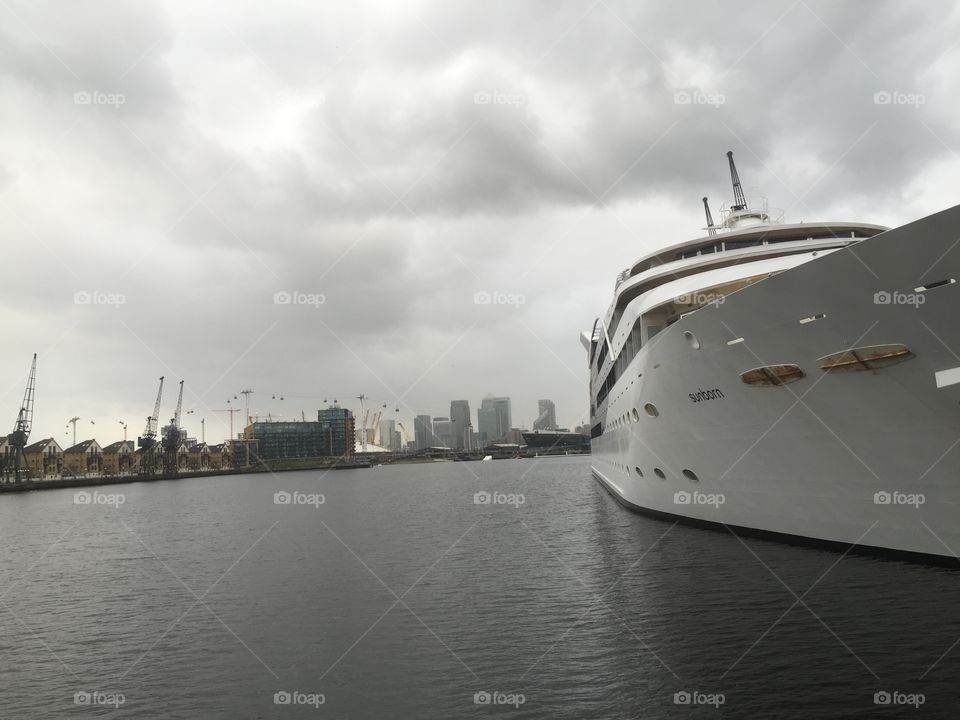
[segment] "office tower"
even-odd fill
[[[555,403],[549,399],[538,400],[538,418],[533,422],[533,430],[553,430],[557,429]]]
[[[415,439],[415,446],[416,450],[422,450],[430,447],[433,443],[433,428],[431,416],[427,415],[417,415],[414,421]]]
[[[452,424],[452,429],[451,433],[455,438],[455,443],[454,448],[459,450],[468,449],[469,441],[465,436],[471,424],[471,416],[469,404],[468,400],[455,400],[451,402],[450,415],[450,420]]]
[[[485,445],[502,440],[512,426],[511,402],[509,397],[496,397],[489,395],[482,400],[481,407],[478,411],[478,431],[481,443]]]

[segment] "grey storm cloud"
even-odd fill
[[[487,391],[513,396],[515,423],[531,424],[539,397],[554,398],[563,425],[587,419],[586,370],[577,336],[606,310],[616,273],[653,248],[696,236],[703,224],[699,198],[708,194],[715,211],[730,195],[724,152],[734,149],[746,188],[767,195],[794,220],[847,219],[896,224],[953,204],[957,177],[958,13],[941,5],[887,2],[641,3],[596,2],[205,5],[186,3],[6,3],[0,10],[0,229],[4,236],[2,303],[7,351],[0,362],[0,397],[12,424],[31,352],[39,352],[36,435],[62,437],[64,421],[76,414],[96,421],[101,441],[115,440],[121,418],[135,428],[151,409],[157,376],[186,379],[185,402],[224,432],[226,401],[246,386],[257,391],[250,403],[258,413],[288,416],[314,412],[325,397],[348,401],[361,393],[413,413],[446,415],[452,398],[468,398],[475,409]],[[476,304],[477,292],[500,292],[522,299],[512,306]],[[77,303],[77,293],[121,296],[122,303]],[[276,302],[277,292],[324,299],[322,303]]]

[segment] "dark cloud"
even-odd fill
[[[517,422],[532,423],[538,397],[553,397],[565,425],[582,420],[586,411],[585,368],[577,335],[606,309],[616,273],[648,250],[697,235],[702,224],[700,196],[708,194],[715,210],[731,195],[724,152],[734,149],[745,185],[765,193],[793,219],[851,219],[896,224],[952,204],[960,165],[955,118],[958,16],[939,6],[889,2],[641,3],[606,1],[595,3],[268,5],[221,10],[185,3],[8,4],[0,14],[0,93],[5,111],[0,148],[0,230],[5,238],[0,296],[6,339],[0,396],[11,423],[32,350],[41,352],[36,433],[57,436],[74,413],[97,421],[97,437],[116,439],[121,417],[139,432],[161,374],[187,380],[186,401],[224,434],[226,401],[245,386],[255,388],[254,409],[286,417],[315,411],[325,395],[345,400],[364,392],[403,411],[447,414],[450,398],[469,398],[474,409],[487,391],[512,395]],[[512,306],[476,305],[477,292],[499,292],[523,299]],[[76,302],[76,293],[124,298],[116,304]],[[277,293],[301,293],[304,303],[276,301]]]

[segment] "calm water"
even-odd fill
[[[135,484],[97,490],[124,493],[123,505],[74,505],[74,491],[49,491],[0,497],[0,716],[7,718],[73,717],[196,718],[440,718],[498,716],[521,718],[791,718],[954,717],[960,694],[960,572],[791,547],[652,520],[621,509],[590,477],[587,457],[463,464],[442,463],[355,471],[308,472]],[[923,693],[923,707],[877,708],[874,692]],[[277,491],[324,494],[323,505],[274,504]],[[112,693],[121,707],[75,706],[75,692]],[[478,490],[525,496],[523,504],[474,504]],[[723,705],[678,706],[673,693],[700,692]],[[478,692],[499,692],[519,706],[476,705]],[[322,705],[276,705],[275,692],[301,693],[295,700]]]

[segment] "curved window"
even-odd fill
[[[658,478],[662,480],[666,478],[666,476],[662,469],[658,468],[654,468],[654,473]]]
[[[818,365],[823,371],[834,372],[872,370],[881,368],[911,359],[914,355],[907,346],[900,344],[879,345],[859,347],[831,354],[818,359]]]
[[[683,334],[685,338],[693,349],[699,350],[701,346],[699,341],[693,333],[686,330]]]
[[[744,384],[763,386],[772,386],[783,385],[803,378],[806,374],[799,366],[791,364],[765,366],[752,369],[741,374],[741,379]]]
[[[648,416],[653,417],[659,417],[659,412],[655,405],[648,403],[644,405],[644,410]]]
[[[692,471],[688,469],[683,469],[682,474],[688,479],[694,482],[698,482],[699,480],[698,476]]]
[[[642,471],[639,467],[635,467],[636,474],[640,477],[642,478],[643,477],[643,473]]]
[[[639,422],[639,414],[637,409],[633,407],[632,413],[633,421],[635,422]]]

